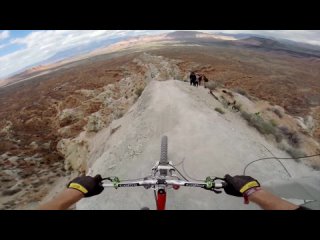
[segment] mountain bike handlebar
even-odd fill
[[[157,161],[152,170],[152,174],[146,177],[142,178],[128,180],[124,180],[120,181],[119,177],[107,177],[102,179],[102,181],[108,180],[110,183],[101,182],[103,187],[113,187],[116,189],[122,187],[135,187],[142,186],[146,189],[153,188],[157,209],[158,210],[165,210],[166,202],[166,191],[170,186],[177,191],[181,186],[188,187],[199,187],[208,190],[210,190],[218,194],[222,192],[222,191],[218,189],[226,188],[227,184],[224,178],[213,177],[215,178],[207,177],[204,181],[200,180],[190,181],[182,175],[178,169],[173,165],[171,161],[168,161],[168,136],[163,136],[161,140],[161,148],[160,161]],[[174,173],[177,172],[181,177],[181,178]],[[185,180],[181,180],[182,177]]]
[[[103,183],[103,187],[112,187],[116,188],[121,187],[132,187],[143,186],[147,188],[159,186],[175,186],[196,187],[206,188],[205,187],[212,189],[220,189],[225,187],[226,186],[226,182],[220,179],[221,182],[215,182],[215,180],[198,181],[194,182],[181,180],[168,179],[149,179],[137,181],[121,181],[117,178],[113,178],[111,183]]]

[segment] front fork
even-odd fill
[[[155,197],[157,208],[157,210],[165,210],[166,202],[166,189],[165,185],[161,185],[156,189],[154,189],[155,193]],[[173,177],[174,176],[173,172],[176,170],[170,165],[174,165],[173,164],[170,160],[169,165],[170,166],[163,166],[159,165],[159,160],[153,168],[152,168],[154,177],[157,173],[158,173],[160,169],[167,169],[169,172],[169,176]],[[158,181],[160,182],[158,183],[162,184],[166,181],[163,179]],[[180,187],[178,186],[173,188],[175,189],[176,190]]]

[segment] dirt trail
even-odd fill
[[[284,157],[289,157],[288,155],[269,142],[254,129],[249,127],[238,113],[228,112],[222,115],[215,111],[215,107],[223,107],[203,87],[195,88],[184,82],[173,80],[166,81],[151,81],[148,85],[139,99],[123,117],[113,122],[109,127],[102,130],[90,140],[90,161],[96,159],[92,166],[93,174],[99,173],[103,176],[117,176],[121,179],[128,179],[144,177],[150,174],[150,170],[160,156],[160,140],[162,135],[167,135],[169,139],[168,157],[175,165],[184,160],[185,171],[192,177],[198,179],[203,179],[207,176],[217,176],[221,177],[228,173],[232,175],[241,174],[245,165],[253,160],[264,157],[270,157],[269,149],[275,156]],[[200,189],[180,188],[180,191],[168,190],[167,209],[259,209],[255,206],[242,204],[243,199],[231,197],[223,193],[219,195]],[[77,205],[77,209],[139,209],[145,206],[155,209],[153,191],[142,188],[122,189],[115,190],[110,188],[98,196],[82,200]],[[289,178],[278,162],[272,160],[257,163],[250,166],[247,170],[247,174],[257,178],[263,185],[271,181],[287,181]],[[294,178],[319,176],[319,172],[315,171],[301,163],[286,160],[282,162]],[[177,166],[181,170],[181,165]]]

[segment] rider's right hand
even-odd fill
[[[250,189],[260,187],[260,183],[255,179],[249,176],[245,176],[241,175],[241,176],[238,175],[233,177],[228,174],[226,175],[225,176],[225,180],[227,184],[227,185],[224,189],[227,194],[234,196],[240,197],[244,196],[244,193]]]

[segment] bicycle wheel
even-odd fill
[[[163,136],[161,140],[161,150],[160,161],[160,165],[167,165],[169,163],[168,160],[167,154],[168,144],[168,138],[167,136]],[[168,170],[162,169],[160,169],[160,175],[166,176],[168,172]]]

